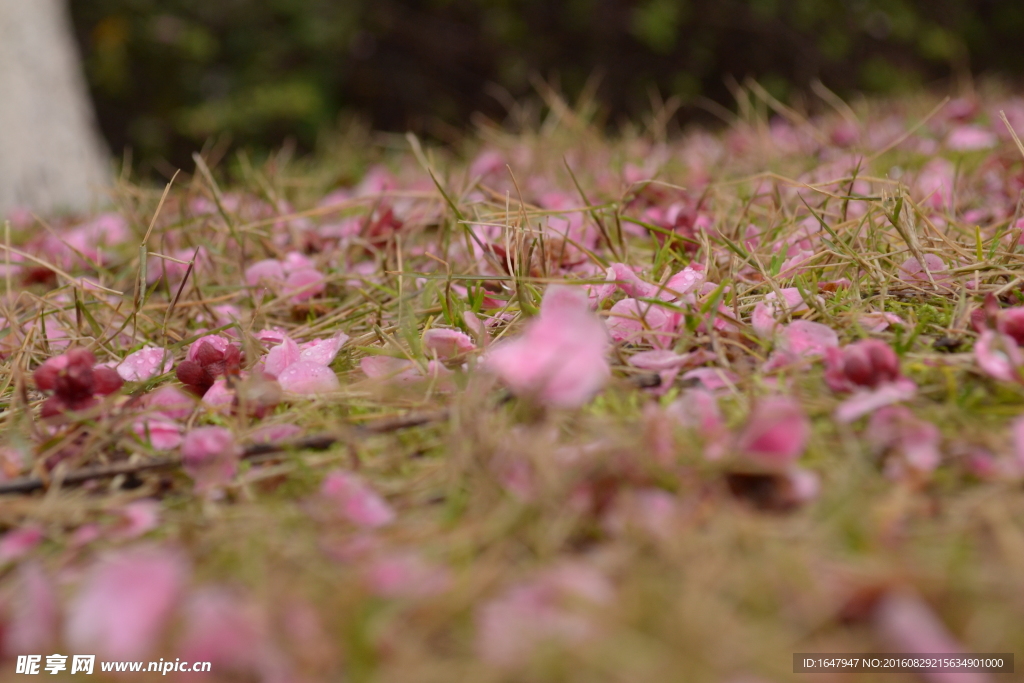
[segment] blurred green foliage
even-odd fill
[[[341,112],[360,113],[378,128],[436,133],[448,125],[465,125],[474,110],[501,119],[509,102],[530,92],[533,75],[553,80],[570,96],[581,91],[590,76],[601,75],[599,97],[612,115],[635,114],[649,107],[652,89],[692,105],[701,96],[728,103],[727,78],[755,77],[781,99],[817,78],[844,96],[856,91],[885,92],[979,71],[1015,76],[1024,71],[1024,56],[1015,39],[1024,33],[1024,3],[997,0],[543,0],[74,0],[71,5],[103,129],[115,150],[131,145],[137,160],[180,162],[212,136],[229,134],[234,142],[254,147],[278,145],[289,136],[306,149]],[[690,116],[697,108],[684,106],[680,116]]]

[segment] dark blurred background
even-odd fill
[[[651,92],[681,100],[678,120],[684,123],[707,109],[705,98],[731,106],[728,78],[740,81],[751,75],[783,101],[818,78],[845,98],[857,92],[886,93],[987,73],[1012,79],[1024,73],[1024,3],[1015,0],[406,0],[72,0],[73,17],[102,129],[115,153],[129,146],[143,168],[161,159],[182,166],[195,148],[226,132],[233,143],[257,149],[273,148],[292,138],[301,149],[312,149],[321,130],[336,124],[340,116],[360,116],[375,128],[443,136],[449,126],[466,128],[474,111],[501,121],[509,99],[531,94],[536,77],[555,83],[572,100],[593,76],[600,76],[598,96],[611,124],[651,109]]]

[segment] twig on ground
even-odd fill
[[[320,434],[284,442],[252,444],[244,448],[242,458],[247,459],[294,450],[326,450],[338,443],[346,440],[347,433],[356,437],[383,434],[446,420],[449,413],[445,410],[420,413],[416,413],[355,425],[345,434]],[[62,484],[78,484],[93,480],[140,473],[148,470],[171,469],[181,466],[181,457],[165,457],[138,462],[123,462],[115,464],[82,468],[46,479],[39,477],[23,477],[0,483],[0,495],[22,494],[48,488],[51,479],[59,479]]]

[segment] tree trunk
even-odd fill
[[[22,208],[40,212],[89,210],[98,204],[111,175],[107,153],[98,135],[65,0],[0,0],[0,220],[12,210]]]

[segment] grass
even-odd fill
[[[911,593],[967,652],[1024,652],[1024,505],[1009,426],[1024,404],[1021,385],[990,378],[977,366],[970,315],[991,292],[1007,306],[1022,303],[1018,192],[1024,159],[992,111],[1021,104],[987,91],[969,121],[994,135],[991,148],[951,151],[946,135],[964,125],[927,96],[846,106],[809,118],[751,89],[742,91],[738,115],[718,132],[666,133],[658,118],[611,138],[598,131],[590,104],[520,111],[514,131],[486,125],[461,144],[446,149],[357,130],[331,140],[317,159],[209,158],[165,189],[119,182],[112,199],[131,236],[94,255],[41,249],[44,235],[68,237],[81,221],[38,219],[8,228],[5,251],[49,264],[52,274],[9,267],[3,312],[9,341],[0,381],[7,476],[49,476],[47,491],[0,499],[0,526],[42,529],[42,541],[0,568],[5,619],[15,620],[27,566],[41,567],[67,611],[92,563],[142,545],[177,549],[189,559],[185,597],[218,585],[263,626],[248,636],[252,651],[273,652],[296,680],[455,681],[833,680],[792,672],[792,653],[907,651],[913,635],[891,632],[876,613],[879,596]],[[491,343],[520,334],[550,282],[600,283],[612,261],[638,266],[641,279],[653,284],[696,262],[717,287],[692,304],[645,300],[683,318],[668,338],[679,353],[704,348],[738,379],[717,396],[730,432],[740,431],[757,402],[777,391],[796,397],[812,424],[801,466],[820,477],[820,495],[785,512],[760,510],[757,497],[729,489],[729,474],[743,468],[742,453],[708,461],[704,433],[670,423],[660,412],[688,388],[680,378],[652,393],[628,358],[649,343],[617,343],[610,354],[613,376],[599,396],[577,410],[551,410],[512,396],[482,369],[476,352],[450,364],[453,376],[405,383],[367,379],[359,360],[383,353],[427,366],[421,332],[435,326],[471,331],[462,313],[499,317]],[[30,371],[60,350],[61,336],[111,362],[146,344],[172,349],[176,364],[204,328],[228,331],[243,345],[250,366],[263,351],[253,333],[273,326],[302,342],[343,332],[349,339],[332,365],[342,388],[320,397],[287,399],[262,418],[199,406],[186,426],[225,425],[243,443],[262,424],[290,424],[337,440],[328,451],[289,450],[243,467],[218,501],[195,495],[189,476],[174,467],[61,487],[60,471],[164,456],[132,432],[139,396],[176,380],[173,372],[127,385],[90,418],[47,433]],[[767,294],[797,287],[811,306],[780,319],[806,318],[835,329],[842,345],[871,337],[892,345],[919,392],[905,405],[940,430],[941,464],[917,476],[889,477],[883,463],[904,456],[871,446],[866,419],[840,425],[831,416],[844,397],[828,389],[821,360],[808,359],[769,374],[762,367],[777,343],[754,332],[750,315]],[[355,469],[398,513],[394,523],[369,531],[321,512],[315,504],[325,472]],[[299,302],[244,286],[245,267],[295,250],[306,253],[327,278],[323,293]],[[264,657],[213,663],[215,680],[278,680]],[[159,522],[131,539],[115,531],[126,504],[158,500]],[[177,656],[190,618],[175,609],[147,659]],[[437,418],[414,428],[374,433],[353,425],[442,410]],[[385,168],[390,179],[324,208],[317,203],[333,189],[353,185]],[[942,259],[946,271],[901,280],[899,265],[930,253]],[[413,558],[390,592],[374,582],[383,560]],[[810,231],[803,266],[794,270],[775,246]],[[542,226],[577,220],[590,243],[562,240]],[[861,316],[869,312],[892,312],[902,321],[872,333]],[[937,201],[921,179],[936,167],[951,180]],[[677,201],[697,227],[652,218]],[[48,651],[71,653],[57,615]],[[984,477],[973,464],[979,451],[1003,468]],[[355,226],[356,236],[339,246],[328,225]],[[915,673],[861,674],[862,680],[911,681]],[[497,153],[490,169],[469,166],[481,149]],[[150,279],[162,260],[188,273]],[[487,637],[513,650],[508,662],[488,651]],[[74,534],[97,523],[98,538],[79,546]],[[396,231],[380,220],[390,207],[405,221]],[[61,452],[71,454],[49,475],[41,463]],[[859,132],[847,146],[836,144],[841,124]],[[514,484],[523,471],[531,483],[525,497]],[[623,292],[600,304],[603,317]]]

